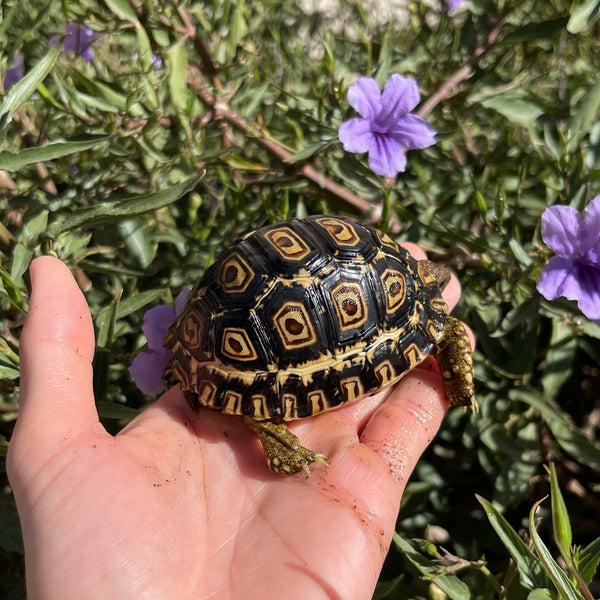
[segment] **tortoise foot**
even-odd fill
[[[327,461],[324,455],[305,448],[301,445],[299,440],[288,428],[284,423],[277,423],[270,421],[256,421],[248,417],[244,417],[245,422],[252,430],[256,432],[263,447],[266,455],[269,468],[276,473],[289,475],[298,473],[303,470],[309,475],[311,474],[309,466],[313,462],[317,461],[327,465]]]

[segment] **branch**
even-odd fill
[[[207,88],[204,77],[197,67],[190,65],[188,75],[188,83],[195,91],[200,99],[208,108],[214,112],[216,118],[224,121],[240,132],[247,138],[253,140],[270,154],[292,168],[300,164],[289,160],[293,154],[277,142],[265,136],[263,132],[257,126],[250,123],[231,109],[226,102],[221,101],[211,94]],[[361,211],[371,211],[375,207],[370,203],[325,176],[311,165],[302,165],[299,170],[299,174],[313,184]]]
[[[482,56],[496,40],[501,29],[501,24],[499,21],[487,36],[486,42],[476,48],[473,56],[466,65],[463,66],[447,79],[440,87],[421,107],[416,113],[423,118],[427,115],[442,101],[448,98],[451,90],[464,80],[471,76],[473,69],[477,64]]]

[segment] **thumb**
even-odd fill
[[[13,435],[8,459],[11,467],[28,469],[23,461],[47,458],[57,450],[61,444],[85,432],[98,427],[98,417],[95,407],[92,382],[92,362],[94,350],[94,336],[91,316],[86,302],[67,266],[59,260],[50,256],[34,259],[30,268],[32,287],[29,312],[22,333],[20,345],[21,387],[19,414]]]

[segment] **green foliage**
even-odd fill
[[[95,391],[102,420],[115,432],[149,402],[134,385],[126,368],[145,342],[140,328],[144,311],[160,302],[171,302],[181,288],[195,282],[230,241],[267,222],[312,213],[346,214],[378,225],[398,240],[419,243],[433,259],[449,264],[461,282],[464,293],[455,313],[475,331],[478,416],[452,410],[409,482],[399,517],[398,528],[375,598],[588,598],[600,596],[596,571],[600,556],[597,495],[600,470],[600,329],[563,298],[549,303],[536,292],[535,283],[550,254],[540,240],[539,217],[550,204],[568,204],[580,210],[600,191],[600,90],[599,1],[469,0],[449,16],[443,3],[407,2],[405,9],[376,9],[377,3],[342,0],[334,10],[286,0],[170,2],[8,0],[0,9],[0,66],[4,74],[19,52],[24,54],[25,76],[0,96],[0,444],[4,454],[18,412],[18,340],[28,305],[28,267],[33,257],[53,252],[73,269],[90,305],[96,329]],[[420,112],[437,128],[437,145],[408,153],[408,170],[387,182],[370,172],[365,157],[345,153],[336,137],[340,123],[353,115],[345,94],[358,75],[374,76],[381,85],[394,72],[416,78],[423,97]],[[0,559],[11,576],[0,587],[1,597],[18,597],[22,580],[18,524],[5,477],[0,520]],[[61,42],[48,43],[74,21],[94,29],[93,62],[61,52]],[[550,462],[551,508],[535,502],[547,492],[545,463]]]

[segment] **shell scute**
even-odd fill
[[[174,352],[165,378],[179,382],[193,406],[205,405],[233,414],[244,414],[258,420],[303,418],[338,406],[390,386],[431,352],[443,334],[447,311],[438,283],[423,280],[419,262],[384,233],[345,218],[320,215],[273,224],[249,234],[218,258],[194,289],[183,313],[173,324],[165,342]]]

